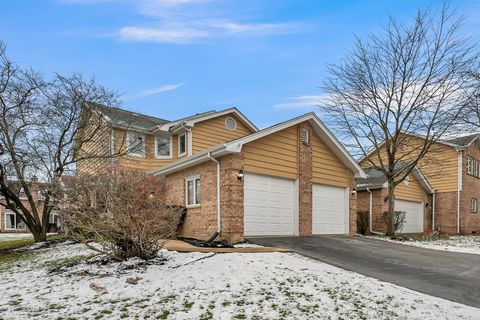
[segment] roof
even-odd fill
[[[172,121],[130,111],[119,108],[106,106],[98,103],[88,102],[87,105],[91,106],[95,110],[103,115],[108,124],[115,127],[128,128],[141,131],[152,132],[159,130],[174,132],[185,124],[193,127],[195,123],[231,113],[235,113],[242,122],[253,131],[258,131],[257,127],[235,107],[226,109],[220,111],[212,110],[206,112],[200,113]]]
[[[460,147],[465,148],[467,147],[477,139],[480,135],[480,134],[476,133],[477,134],[473,134],[446,140],[446,142],[456,145]]]
[[[363,169],[368,176],[369,177],[363,178],[357,178],[357,190],[374,189],[382,188],[387,187],[387,179],[382,171],[373,167],[368,168]],[[426,178],[418,167],[414,167],[411,172],[416,179],[427,192],[432,193],[434,192],[434,190]],[[407,162],[403,162],[396,165],[394,172],[399,174],[408,164]]]
[[[110,125],[124,127],[133,127],[146,130],[151,130],[170,121],[163,119],[142,114],[118,108],[114,107],[111,107],[96,103],[88,102],[88,105],[92,106],[96,110],[102,114]]]
[[[168,165],[148,173],[154,175],[166,175],[192,166],[207,161],[213,157],[219,157],[228,154],[241,152],[243,145],[274,133],[289,127],[308,120],[317,134],[322,140],[336,155],[345,166],[353,171],[356,177],[367,177],[364,171],[355,160],[348,152],[345,148],[316,115],[312,112],[286,121],[258,131],[251,134],[229,142],[211,147],[211,148],[184,159],[178,160]]]

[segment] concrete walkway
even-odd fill
[[[480,255],[448,252],[420,248],[360,237],[338,236],[313,236],[311,237],[291,237],[253,238],[248,240],[254,243],[267,246],[286,248],[304,255],[344,269],[356,272],[417,291],[449,300],[475,307],[480,308]]]

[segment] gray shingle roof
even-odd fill
[[[368,187],[372,188],[377,187],[377,188],[383,186],[387,181],[387,180],[383,172],[377,169],[372,167],[373,168],[364,168],[365,173],[369,176],[366,178],[358,178],[357,181],[357,185],[360,186]],[[395,173],[399,172],[405,168],[408,164],[409,163],[403,162],[402,163],[398,163],[395,169]]]
[[[453,139],[445,140],[450,143],[457,145],[461,147],[465,147],[469,145],[471,142],[477,138],[478,138],[479,134],[472,134],[470,135],[465,136],[461,137],[458,137]]]
[[[93,107],[105,116],[107,117],[107,121],[111,122],[113,125],[124,126],[130,126],[130,125],[147,130],[154,128],[156,126],[162,125],[169,122],[168,120],[137,113],[114,107],[110,107],[103,105],[89,102],[88,104]]]

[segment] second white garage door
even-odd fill
[[[395,200],[395,211],[406,211],[406,220],[403,229],[399,232],[404,233],[418,233],[423,232],[423,207],[424,207],[423,203],[403,200]]]
[[[298,216],[296,206],[296,198],[298,198],[294,180],[280,178],[249,173],[245,173],[244,180],[244,236],[251,236],[288,235],[295,235],[296,217]]]
[[[349,230],[348,225],[348,196],[346,188],[323,185],[317,184],[313,184],[312,196],[313,198],[312,211],[312,234],[348,234]]]

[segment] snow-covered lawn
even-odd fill
[[[476,254],[480,254],[480,236],[472,236],[466,235],[464,236],[453,236],[448,239],[426,240],[416,240],[412,239],[405,241],[393,240],[387,237],[369,237],[375,239],[401,244],[431,249],[447,251],[465,253]]]
[[[91,319],[95,318],[162,319],[340,319],[479,319],[480,310],[413,291],[338,268],[291,253],[232,253],[226,254],[161,252],[168,260],[159,259],[154,264],[133,268],[139,261],[133,259],[125,263],[107,264],[85,262],[69,267],[58,267],[74,263],[80,258],[95,255],[80,244],[62,243],[48,248],[23,253],[5,260],[0,257],[0,319]],[[90,260],[102,261],[98,255]]]
[[[0,241],[5,240],[16,240],[32,238],[33,240],[33,235],[30,233],[0,233]],[[49,233],[47,234],[48,236],[52,235],[56,235],[56,233]]]

